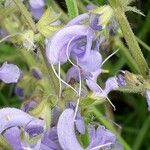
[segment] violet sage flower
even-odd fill
[[[76,136],[75,131],[74,121],[73,118],[74,114],[74,110],[72,109],[65,109],[63,113],[61,115],[58,122],[57,129],[58,136],[59,142],[63,150],[98,150],[101,148],[113,148],[116,144],[117,143],[116,136],[108,130],[104,128],[106,127],[100,126],[98,127],[96,131],[92,125],[89,129],[90,143],[88,147],[87,148],[83,148],[80,144]],[[119,150],[121,149],[116,149]]]
[[[35,118],[24,112],[18,109],[14,108],[2,108],[4,109],[0,109],[0,116],[1,120],[0,125],[0,133],[1,133],[5,130],[12,127],[17,126],[19,126],[25,128],[29,126],[35,127],[36,126],[40,128],[42,125],[43,127],[43,121],[39,119]]]
[[[75,126],[77,130],[80,134],[85,134],[85,125],[83,117],[82,117],[80,112],[78,110],[77,112],[74,123],[75,123]],[[72,102],[68,103],[68,104],[66,108],[70,108],[74,110],[75,112],[76,104]]]
[[[23,99],[24,97],[24,89],[19,86],[16,86],[15,89],[15,93],[19,98]]]
[[[65,27],[56,32],[52,38],[47,42],[46,47],[46,52],[47,58],[50,64],[57,64],[60,62],[61,64],[66,63],[69,58],[73,59],[76,63],[78,65],[82,68],[82,66],[85,70],[87,69],[91,69],[95,70],[96,67],[100,65],[101,61],[101,56],[98,51],[92,51],[93,41],[95,41],[95,32],[90,26],[85,24],[81,24],[83,21],[88,19],[89,17],[90,16],[86,13],[81,15],[80,15],[75,18],[68,23]],[[96,65],[93,65],[93,61],[95,58],[95,61],[94,61]],[[86,65],[88,65],[89,63],[90,67]],[[88,60],[91,59],[91,61]],[[54,50],[55,48],[55,52]]]
[[[41,71],[37,68],[33,68],[32,71],[33,78],[34,76],[37,80],[41,80],[42,79],[42,75]]]
[[[22,127],[24,129],[24,133],[25,131],[29,136],[31,138],[40,135],[44,133],[45,127],[43,120],[41,120],[30,115],[26,113],[21,110],[14,108],[2,108],[4,109],[0,109],[0,119],[1,117],[0,124],[0,133],[5,135],[7,140],[9,141],[12,146],[16,148],[16,150],[20,150],[19,148],[23,149],[24,145],[26,143],[28,146],[27,141],[24,141],[25,143],[22,143],[23,142],[20,138],[21,130]],[[16,139],[15,143],[14,141],[15,140],[11,137],[15,137]],[[37,142],[34,147],[37,146],[38,142]]]
[[[150,111],[150,90],[147,90],[146,92],[146,96],[148,107],[148,111]]]
[[[36,20],[40,20],[39,19],[41,16],[43,12],[45,4],[44,0],[29,0],[30,7],[32,15]]]
[[[0,68],[0,80],[1,80],[6,83],[16,83],[18,81],[21,74],[19,69],[16,65],[12,64],[7,64],[7,62],[3,63],[3,64]]]

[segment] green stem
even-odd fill
[[[136,62],[140,70],[140,74],[142,74],[145,78],[148,73],[148,66],[146,61],[139,46],[135,36],[131,28],[124,12],[121,6],[120,5],[119,0],[108,0],[114,10],[114,14],[117,19],[119,23],[125,39],[128,46],[131,54],[133,58]]]
[[[141,44],[141,46],[142,46],[147,50],[150,52],[150,46],[148,45],[140,39],[137,37],[136,38],[139,44]]]
[[[48,75],[50,84],[51,87],[55,87],[53,89],[55,90],[55,94],[58,94],[59,90],[58,81],[53,72],[51,68],[47,62],[47,59],[45,55],[45,51],[44,51],[42,46],[40,44],[39,46],[41,51],[42,57],[43,55],[43,60],[48,71]],[[26,18],[27,22],[33,30],[34,31],[36,31],[36,26],[33,20],[32,19],[31,15],[30,14],[24,5],[21,1],[22,0],[14,0],[20,11],[25,18]]]
[[[15,0],[13,1],[17,4],[16,5],[19,9],[22,14],[25,18],[28,24],[35,33],[36,31],[36,26],[33,20],[32,19],[31,15],[28,11],[25,6],[22,2],[21,0]]]
[[[115,40],[115,44],[118,48],[119,46],[120,51],[119,49],[119,53],[122,55],[123,59],[125,59],[126,64],[127,62],[128,68],[129,66],[131,70],[135,73],[140,73],[140,71],[135,61],[132,57],[131,54],[130,54],[128,49],[127,49],[119,38],[116,38]]]
[[[149,26],[150,24],[150,9],[148,13],[146,16],[146,20],[143,24],[143,26],[138,35],[139,38],[143,40],[147,39],[146,38],[146,35],[147,37],[150,30]]]
[[[78,11],[77,2],[76,0],[65,0],[66,2],[67,7],[68,11],[68,16],[69,14],[70,18],[73,18],[77,16],[78,15]]]
[[[135,140],[133,148],[133,150],[136,150],[140,149],[140,148],[145,137],[148,131],[150,122],[150,116],[149,116],[144,123],[136,139]]]
[[[56,95],[58,95],[59,91],[59,84],[58,80],[55,75],[53,71],[51,66],[49,65],[51,64],[48,64],[44,49],[42,46],[43,45],[38,46],[40,47],[41,52],[43,59],[43,60],[48,71],[48,75],[49,79],[52,89],[54,89]]]
[[[92,110],[96,116],[98,120],[104,124],[104,126],[105,126],[114,133],[119,141],[123,146],[125,150],[131,150],[131,148],[126,142],[120,135],[116,130],[111,123],[112,122],[110,122],[102,117],[101,118],[102,115],[100,111],[99,111],[94,107]]]

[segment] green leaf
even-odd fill
[[[72,18],[76,17],[79,13],[78,12],[77,1],[75,0],[65,0],[66,2],[67,7],[68,11],[68,16],[69,14],[70,18]]]
[[[50,8],[46,8],[48,9],[46,10],[37,24],[38,31],[46,37],[50,36],[51,34],[59,29],[60,29],[61,25],[56,26],[51,24],[53,23],[59,19],[61,15],[62,14],[56,14],[53,10],[53,9],[49,7]]]
[[[131,11],[134,12],[143,16],[145,16],[141,11],[134,6],[135,7],[129,6],[128,5],[125,9],[126,13],[127,11]]]

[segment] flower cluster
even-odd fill
[[[72,79],[79,83],[80,79],[85,80],[87,85],[97,96],[101,95],[102,96],[107,96],[108,93],[112,90],[114,90],[118,88],[117,83],[114,78],[110,78],[106,83],[107,84],[105,90],[103,91],[97,83],[97,78],[100,74],[102,69],[101,68],[103,64],[102,56],[99,51],[101,50],[99,48],[101,44],[105,39],[105,37],[101,34],[99,34],[102,29],[103,31],[103,27],[100,23],[101,16],[89,13],[85,13],[85,14],[80,15],[75,18],[69,22],[66,26],[55,33],[53,37],[49,39],[46,45],[46,55],[48,60],[51,65],[61,64],[61,65],[69,61],[73,66],[69,69],[67,73],[66,80],[69,83]]]

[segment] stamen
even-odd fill
[[[62,86],[60,78],[60,61],[58,65],[58,69],[59,81],[59,99],[61,96]]]
[[[90,149],[91,150],[96,150],[102,148],[106,146],[109,146],[113,143],[106,143],[108,144],[104,144]]]
[[[81,92],[82,88],[81,77],[80,69],[78,65],[78,57],[77,60],[77,65],[72,62],[69,57],[69,47],[71,43],[75,37],[74,37],[68,42],[67,46],[67,50],[66,48],[67,52],[66,55],[67,53],[67,58],[72,65],[78,68],[79,78],[79,89],[77,102],[74,115],[73,120],[75,121],[76,116],[78,109],[80,100]]]
[[[79,79],[79,90],[78,97],[79,95],[77,102],[74,115],[74,122],[75,120],[78,109],[81,95],[82,86],[81,77],[80,68],[78,66]],[[78,57],[77,59],[77,65],[78,63]]]
[[[118,48],[116,51],[111,54],[102,62],[101,66],[103,66],[107,60],[108,60],[115,54],[120,50]]]
[[[110,103],[114,110],[115,112],[116,108],[115,106],[108,97],[107,95],[105,96],[109,103]],[[104,94],[104,90],[98,85],[99,89],[101,90],[102,94]]]
[[[23,34],[19,32],[20,33],[15,33],[7,36],[1,39],[0,42],[1,43],[9,38],[13,37],[17,35],[23,35]]]
[[[61,76],[60,78],[56,71],[53,64],[51,64],[52,69],[57,78],[63,83],[67,86],[69,87],[78,94],[78,93],[75,89],[62,79],[61,80]]]
[[[105,116],[100,115],[102,116],[99,117],[106,119],[112,123],[117,127],[120,129],[122,129],[122,127],[111,119]]]

